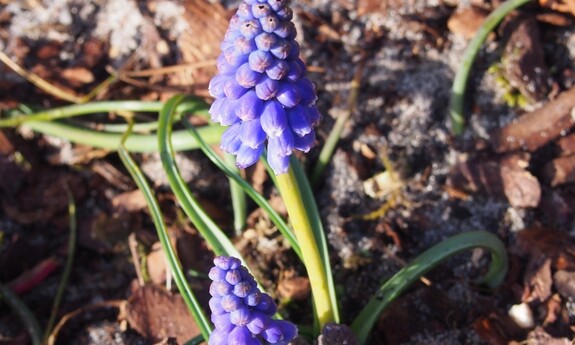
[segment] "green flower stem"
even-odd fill
[[[491,288],[495,288],[502,283],[508,268],[508,262],[504,245],[497,236],[485,231],[474,231],[458,234],[437,244],[420,255],[413,261],[399,271],[392,277],[384,283],[352,323],[352,329],[357,336],[361,345],[365,343],[372,328],[382,312],[407,288],[427,272],[450,257],[466,250],[480,247],[491,251],[491,263],[488,271],[480,282]]]
[[[302,251],[304,264],[310,280],[316,315],[321,329],[325,324],[335,321],[335,308],[332,303],[329,286],[327,279],[325,267],[316,243],[313,230],[292,168],[290,168],[287,173],[276,176],[276,183],[289,214],[292,225]]]
[[[308,179],[302,166],[298,160],[293,155],[290,159],[290,165],[295,177],[308,218],[311,223],[313,234],[323,263],[331,301],[335,318],[334,322],[339,323],[340,319],[337,296],[335,290],[335,286],[330,261],[329,250],[323,226],[315,198]]]
[[[187,281],[176,253],[171,243],[166,226],[163,220],[161,211],[156,199],[150,187],[143,174],[124,147],[120,146],[118,153],[122,161],[146,199],[147,204],[155,226],[164,252],[170,267],[175,282],[188,308],[191,312],[199,328],[204,339],[208,339],[211,331],[211,323],[204,313],[199,303],[189,285]]]
[[[355,72],[354,77],[352,81],[348,103],[348,109],[338,117],[322,148],[317,161],[311,173],[310,181],[312,185],[316,185],[321,177],[322,174],[332,157],[345,126],[356,106],[361,83],[361,77],[362,77],[365,64],[365,57],[363,57]]]
[[[33,314],[19,297],[15,294],[7,287],[1,284],[0,285],[0,296],[20,318],[24,324],[30,336],[33,345],[41,345],[42,337],[41,330],[36,319]]]
[[[463,131],[465,122],[464,111],[464,100],[467,83],[472,65],[483,43],[489,34],[504,18],[508,14],[515,9],[531,1],[532,0],[508,0],[501,5],[490,14],[479,29],[466,50],[461,64],[458,70],[453,83],[451,92],[450,107],[451,128],[454,135],[460,135]]]
[[[202,139],[194,127],[188,121],[184,120],[184,124],[189,128],[191,134],[199,144],[200,148],[209,159],[223,172],[231,179],[233,179],[254,202],[265,211],[284,237],[290,244],[292,248],[299,258],[303,261],[303,258],[300,247],[292,231],[277,212],[273,208],[261,194],[260,194],[233,169],[220,158]]]
[[[242,188],[239,184],[235,182],[233,178],[229,178],[230,190],[232,205],[234,216],[234,228],[236,236],[241,235],[242,231],[246,224],[247,212],[246,195]],[[224,156],[225,161],[229,168],[235,172],[235,173],[239,173],[239,169],[235,165],[235,158],[233,155],[225,153]]]
[[[71,191],[67,188],[68,199],[69,201],[68,206],[70,233],[68,244],[68,253],[64,269],[53,304],[49,320],[45,329],[43,340],[43,343],[46,343],[54,326],[60,304],[64,294],[66,287],[73,265],[76,250],[77,234],[76,209],[75,201]]]

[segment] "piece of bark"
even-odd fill
[[[473,192],[484,191],[488,194],[493,196],[507,199],[510,204],[515,207],[537,207],[541,198],[541,188],[538,180],[525,168],[528,166],[529,156],[524,154],[511,154],[500,157],[476,157],[469,159],[454,166],[449,176],[448,185],[460,189],[467,190]]]
[[[575,155],[568,155],[570,156],[561,157],[557,158],[546,164],[544,171],[544,179],[553,187],[569,183],[575,182]]]
[[[515,22],[510,24],[514,27],[505,48],[504,54],[502,59],[503,63],[503,74],[508,82],[522,94],[526,98],[531,102],[535,103],[543,100],[547,97],[550,87],[550,75],[547,66],[545,62],[540,31],[536,20],[534,16],[523,16],[518,18]]]
[[[561,138],[557,141],[557,145],[559,146],[561,156],[567,156],[575,153],[575,133],[571,134]]]
[[[500,153],[513,151],[519,149],[523,149],[529,151],[534,151],[559,137],[563,131],[568,131],[575,123],[575,87],[574,87],[560,94],[556,99],[537,109],[520,117],[515,121],[496,131],[491,138],[491,144],[494,150]]]

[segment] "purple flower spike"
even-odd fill
[[[222,138],[221,146],[224,151],[236,155],[236,165],[241,168],[245,168],[255,163],[266,146],[269,163],[276,175],[286,173],[289,169],[289,157],[294,149],[304,152],[309,151],[315,144],[314,127],[321,117],[315,105],[317,98],[314,86],[306,77],[306,66],[299,57],[300,47],[295,38],[297,34],[295,26],[292,21],[293,12],[289,5],[290,0],[242,0],[236,14],[232,18],[224,39],[220,46],[222,52],[217,61],[218,73],[209,84],[210,94],[216,99],[209,112],[213,121],[233,128],[225,132]],[[251,293],[246,290],[237,292],[242,294]]]
[[[213,294],[209,304],[212,312],[211,319],[215,327],[209,338],[208,345],[266,345],[270,344],[285,345],[296,337],[298,332],[295,325],[287,321],[273,319],[276,309],[276,305],[268,294],[260,292],[256,285],[255,280],[246,268],[242,266],[238,258],[219,256],[214,259],[215,267],[210,270],[209,276],[213,280],[212,285],[218,287],[223,285],[232,287],[227,294],[219,296]],[[241,298],[236,295],[236,290],[250,291],[245,297]]]

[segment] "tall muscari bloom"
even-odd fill
[[[215,330],[211,333],[208,343],[210,345],[254,345],[271,344],[284,345],[295,338],[297,334],[297,329],[295,325],[287,321],[273,319],[272,317],[276,312],[276,305],[268,294],[260,292],[253,277],[241,263],[239,259],[233,257],[219,256],[214,259],[214,267],[210,270],[209,275],[213,282],[210,287],[210,293],[212,297],[209,302],[210,308],[212,312],[211,319],[215,326]]]
[[[315,134],[313,127],[320,117],[315,104],[317,98],[313,85],[305,76],[306,66],[299,57],[300,48],[295,39],[297,30],[291,21],[293,13],[287,0],[244,0],[231,20],[223,42],[220,45],[222,52],[217,61],[218,74],[210,81],[209,88],[210,94],[216,98],[209,111],[213,121],[229,127],[222,136],[221,146],[224,151],[236,155],[236,163],[238,167],[245,168],[255,163],[262,152],[267,139],[267,159],[276,175],[287,173],[289,166],[289,157],[294,149],[307,152],[314,146]]]

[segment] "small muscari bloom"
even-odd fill
[[[214,258],[214,267],[209,271],[209,276],[212,281],[209,291],[212,297],[208,303],[212,312],[211,319],[214,324],[215,329],[210,336],[208,345],[259,345],[268,344],[285,345],[296,337],[297,329],[295,325],[287,321],[281,320],[276,320],[272,318],[276,311],[276,305],[269,295],[259,290],[253,277],[237,258],[222,256]]]
[[[231,19],[229,28],[221,45],[222,52],[217,61],[218,74],[211,80],[209,87],[210,94],[216,98],[209,111],[213,121],[229,127],[222,138],[222,149],[227,152],[236,155],[236,163],[241,169],[252,165],[257,161],[267,141],[267,159],[276,175],[287,173],[289,166],[289,157],[294,149],[307,152],[315,145],[315,132],[313,127],[318,121],[320,116],[315,104],[317,98],[313,85],[305,76],[306,68],[299,56],[299,45],[294,39],[296,35],[295,25],[291,22],[293,13],[287,0],[244,0],[240,5],[235,16]]]

